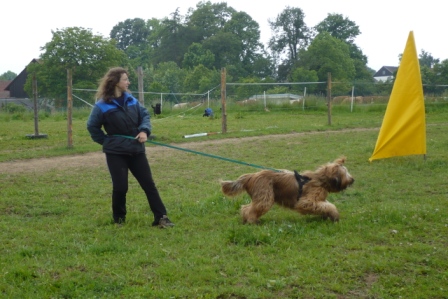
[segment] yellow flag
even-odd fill
[[[376,144],[374,151],[369,161],[396,156],[400,156],[426,154],[426,133],[425,112],[423,90],[421,79],[420,68],[414,38],[412,30],[409,34],[405,50],[403,54],[383,121]]]

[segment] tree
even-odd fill
[[[138,30],[143,31],[143,21],[139,19],[127,20],[116,25],[110,36],[116,39],[120,48],[124,50],[134,68],[140,65],[146,69],[154,66],[156,69],[161,62],[174,62],[180,67],[191,70],[200,65],[212,70],[218,70],[225,66],[233,77],[237,79],[254,74],[261,77],[272,75],[272,63],[269,56],[267,56],[261,43],[259,25],[246,13],[237,11],[225,3],[212,3],[208,1],[198,3],[195,9],[190,8],[186,16],[182,16],[177,8],[169,17],[160,20],[154,19],[148,20],[145,27],[148,31],[146,42],[135,43],[141,35],[134,36],[132,30],[139,24]]]
[[[189,46],[187,53],[184,54],[184,58],[182,64],[182,68],[192,69],[196,66],[201,65],[207,68],[212,69],[214,65],[215,59],[215,55],[209,50],[203,48],[202,44],[198,43],[194,43]]]
[[[128,19],[123,22],[120,22],[114,26],[110,33],[110,38],[115,40],[117,48],[124,51],[128,57],[134,69],[138,67],[149,63],[152,48],[149,45],[149,36],[151,35],[152,23],[139,18],[132,19]]]
[[[52,31],[53,36],[51,41],[47,43],[40,49],[44,52],[40,55],[40,63],[30,65],[27,69],[28,73],[35,73],[38,81],[39,93],[42,96],[58,99],[61,106],[65,102],[67,89],[67,69],[73,69],[73,86],[76,88],[97,88],[97,82],[103,75],[109,67],[116,66],[126,66],[127,62],[126,57],[122,51],[116,48],[115,41],[103,37],[99,35],[92,34],[91,30],[80,27],[71,27],[59,30]],[[26,86],[26,91],[31,95],[31,76],[28,76]]]
[[[373,71],[367,66],[368,61],[367,56],[364,55],[362,51],[357,45],[353,44],[348,44],[349,47],[350,57],[353,61],[355,68],[355,75],[354,79],[358,81],[365,81],[373,83],[374,82],[373,75],[375,71],[371,72]]]
[[[345,42],[349,44],[354,44],[354,40],[361,32],[355,22],[354,22],[340,14],[333,14],[329,13],[325,19],[317,25],[316,24],[315,29],[318,33],[327,32],[332,36]]]
[[[254,66],[263,68],[265,64],[262,57],[263,47],[259,40],[260,36],[259,25],[246,12],[238,12],[233,8],[228,6],[225,2],[213,4],[209,1],[199,3],[194,11],[192,8],[186,18],[186,25],[193,34],[197,43],[201,44],[203,49],[210,51],[214,56],[214,61],[213,68],[218,69],[225,67],[234,71],[233,75],[235,79],[247,76],[255,70]],[[257,72],[265,72],[261,69],[257,69]]]
[[[305,15],[300,8],[292,8],[288,6],[276,17],[275,21],[269,21],[270,28],[273,32],[273,35],[269,42],[269,48],[280,55],[284,54],[287,56],[286,60],[288,65],[292,65],[297,60],[299,51],[300,49],[304,49],[308,45],[310,38],[310,30],[306,25],[304,21]]]
[[[239,56],[241,54],[242,48],[241,40],[235,35],[229,32],[221,31],[215,35],[203,41],[203,47],[208,50],[212,52],[215,56],[215,62],[214,66],[216,69],[220,69],[223,67],[227,67],[230,65],[237,65],[240,63]]]
[[[264,58],[260,55],[264,52],[264,48],[260,41],[260,32],[258,23],[251,18],[246,12],[235,12],[232,15],[230,20],[224,25],[223,31],[232,34],[238,39],[240,44],[238,47],[240,49],[240,53],[235,58],[234,64],[242,64],[244,70],[247,75],[254,75],[254,67],[259,63],[264,63]]]
[[[1,75],[0,76],[0,80],[13,80],[17,75],[17,74],[11,71],[8,71],[6,72]]]
[[[221,75],[219,71],[209,69],[202,65],[196,65],[186,76],[184,82],[184,88],[183,86],[185,92],[194,93],[206,93],[211,87],[216,86],[220,84]]]
[[[209,38],[215,35],[219,32],[223,30],[226,23],[231,19],[233,14],[236,12],[234,8],[228,7],[226,2],[217,3],[213,3],[213,4],[209,1],[205,2],[199,2],[196,7],[196,9],[190,9],[186,17],[186,24],[194,33],[195,31],[196,42],[200,42]]]
[[[439,63],[436,63],[432,69],[432,71],[434,74],[434,78],[432,83],[437,85],[439,86],[434,86],[434,93],[440,94],[444,94],[446,97],[446,82],[448,82],[448,59],[446,59]]]
[[[435,82],[437,81],[435,72],[429,67],[426,65],[420,65],[420,70],[422,82],[425,94],[430,93],[434,93],[436,89],[434,86]]]
[[[294,70],[290,75],[289,81],[292,82],[317,82],[319,79],[316,71],[314,70],[308,70],[301,67],[299,67],[295,69]],[[309,93],[310,92],[311,93],[316,91],[317,89],[317,85],[315,84],[310,84],[306,86]],[[293,88],[296,89],[298,88]]]
[[[183,21],[183,16],[180,15],[178,9],[173,13],[171,14],[171,18],[166,18],[162,20],[158,29],[156,39],[158,43],[156,48],[154,48],[152,62],[156,65],[162,62],[168,62],[173,61],[180,67],[188,48],[194,40],[192,42],[192,36],[194,36],[194,32],[191,32],[191,29],[186,27]]]
[[[329,33],[333,37],[345,42],[349,46],[350,56],[354,61],[353,61],[355,68],[355,75],[354,79],[361,81],[373,82],[373,77],[367,65],[368,61],[367,56],[365,56],[360,48],[355,43],[355,38],[362,33],[361,32],[358,25],[347,17],[340,14],[328,14],[326,18],[315,26],[314,28],[318,34],[325,32]]]
[[[136,69],[140,66],[147,66],[151,64],[152,50],[151,48],[147,46],[143,47],[136,46],[134,45],[130,45],[126,50],[125,52],[129,60],[129,64],[132,65],[132,69]]]
[[[436,84],[442,84],[446,85],[446,84],[448,81],[448,59],[446,59],[441,62],[434,65],[434,71],[437,75],[437,80]]]
[[[160,47],[161,41],[161,32],[163,28],[162,21],[158,19],[154,18],[147,20],[147,28],[148,26],[150,32],[147,39],[148,41],[148,46],[153,49]]]
[[[440,60],[439,59],[435,59],[431,54],[427,52],[422,49],[420,54],[419,57],[419,62],[420,66],[428,66],[426,67],[431,68],[436,64],[438,64]]]
[[[306,51],[301,51],[298,67],[303,67],[304,69],[316,71],[319,81],[327,81],[328,72],[332,74],[332,81],[352,82],[355,76],[355,69],[353,61],[350,57],[349,47],[345,42],[333,37],[327,32],[322,32],[315,37]],[[325,91],[325,87],[320,87],[321,91]]]
[[[423,86],[425,94],[430,94],[428,93],[437,94],[442,94],[445,90],[445,88],[437,85],[445,85],[448,80],[448,60],[440,61],[440,59],[436,59],[429,53],[421,49],[421,53],[419,55],[419,62],[422,81]],[[400,62],[401,60],[402,54],[399,54]]]
[[[130,46],[139,46],[147,44],[147,39],[150,34],[150,30],[147,26],[146,22],[140,18],[136,18],[132,19],[127,19],[123,22],[119,22],[118,24],[113,27],[110,33],[110,38],[115,39],[117,43],[116,44],[118,48],[124,51]]]
[[[183,84],[186,75],[186,71],[179,68],[175,62],[171,61],[172,62],[165,62],[158,64],[156,68],[148,70],[145,74],[145,86],[158,86],[162,88],[162,90],[172,93],[182,93]],[[173,101],[177,102],[176,97],[170,97]],[[156,82],[160,84],[158,85],[152,84]],[[150,72],[150,74],[147,73]]]

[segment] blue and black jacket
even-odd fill
[[[116,135],[123,135],[133,137],[137,136],[141,131],[146,132],[149,137],[151,132],[150,115],[145,107],[141,106],[137,99],[127,92],[124,92],[124,103],[122,107],[115,98],[109,103],[101,99],[93,107],[87,123],[87,128],[93,141],[102,145],[104,153],[117,154],[137,154],[145,152],[145,145],[137,140]]]

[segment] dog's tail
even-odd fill
[[[241,176],[236,180],[234,181],[221,181],[221,190],[224,194],[232,197],[242,193],[246,191],[245,186],[246,182],[248,181],[251,176],[251,174],[245,174]]]

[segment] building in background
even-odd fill
[[[383,66],[373,76],[376,81],[379,81],[384,82],[389,80],[390,82],[394,78],[398,69],[398,67],[392,66]]]

